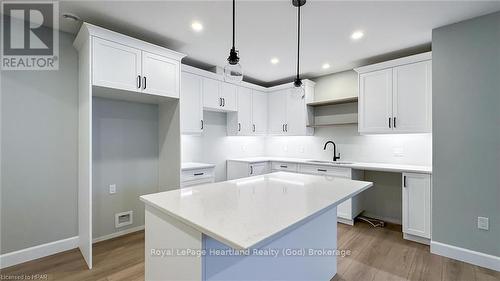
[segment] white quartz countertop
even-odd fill
[[[215,167],[215,164],[202,163],[194,162],[183,162],[181,165],[181,170],[183,171],[187,170],[200,169],[207,168],[211,168]]]
[[[360,162],[348,161],[348,164],[340,164],[312,162],[310,162],[315,160],[313,159],[292,158],[282,157],[247,157],[249,158],[244,158],[228,159],[228,161],[234,161],[252,163],[264,162],[271,161],[293,163],[315,165],[330,166],[352,168],[350,169],[367,170],[381,171],[394,172],[408,172],[432,174],[432,167],[430,166],[409,165],[401,164],[375,163]]]
[[[284,232],[289,228],[327,208],[337,205],[372,186],[372,182],[357,181],[348,179],[328,177],[320,175],[311,175],[283,172],[277,172],[269,174],[169,191],[141,196],[141,200],[146,204],[167,214],[211,237],[236,249],[247,249]]]

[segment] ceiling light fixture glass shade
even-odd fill
[[[301,79],[300,78],[300,27],[301,13],[300,15],[301,6],[305,5],[306,1],[307,0],[292,0],[292,5],[296,7],[297,7],[298,11],[297,16],[298,20],[297,21],[297,68],[296,77],[294,81],[294,86],[292,90],[293,95],[299,98],[303,99],[305,96],[305,91],[304,86]]]
[[[235,0],[233,0],[233,29],[232,38],[233,42],[232,47],[230,51],[230,54],[227,60],[228,62],[224,68],[224,77],[225,81],[232,82],[241,82],[243,78],[243,71],[242,67],[239,63],[240,59],[238,55],[238,51],[235,47]]]

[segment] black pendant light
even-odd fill
[[[292,0],[292,2],[293,6],[297,7],[298,11],[297,30],[297,62],[296,77],[294,81],[294,91],[298,97],[303,98],[304,98],[305,94],[304,87],[299,75],[300,73],[300,22],[301,16],[300,11],[302,6],[306,4],[306,0]]]
[[[228,62],[224,68],[224,80],[231,82],[241,82],[243,77],[243,73],[241,65],[239,63],[240,58],[238,56],[238,52],[235,47],[235,0],[233,0],[233,19],[232,26],[233,30],[232,37],[232,47],[230,51],[230,54],[227,60]]]

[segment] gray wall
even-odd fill
[[[500,79],[500,12],[433,30],[433,175],[433,240],[444,243],[493,255],[500,257]],[[490,217],[490,231],[479,230],[476,226],[478,216]]]
[[[144,205],[139,199],[140,195],[157,192],[158,188],[159,123],[158,116],[158,105],[128,102],[94,97],[93,104],[93,237],[96,238],[133,227],[144,225]],[[133,210],[133,224],[119,229],[115,228],[114,214],[130,210]],[[117,190],[116,194],[109,194],[109,184],[117,184]]]
[[[60,66],[58,71],[1,71],[1,78],[1,225],[1,236],[0,253],[5,253],[78,235],[77,234],[77,127],[78,110],[77,89],[77,54],[72,45],[73,36],[60,32]]]

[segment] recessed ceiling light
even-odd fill
[[[330,64],[326,63],[325,62],[322,66],[323,69],[327,69],[330,68]]]
[[[196,21],[193,21],[191,25],[192,29],[197,32],[199,32],[203,30],[203,26],[200,22]]]
[[[365,34],[361,31],[354,31],[351,35],[351,39],[356,40],[357,40],[361,39],[364,35]]]
[[[270,60],[270,61],[272,64],[276,64],[279,63],[279,59],[275,57]]]

